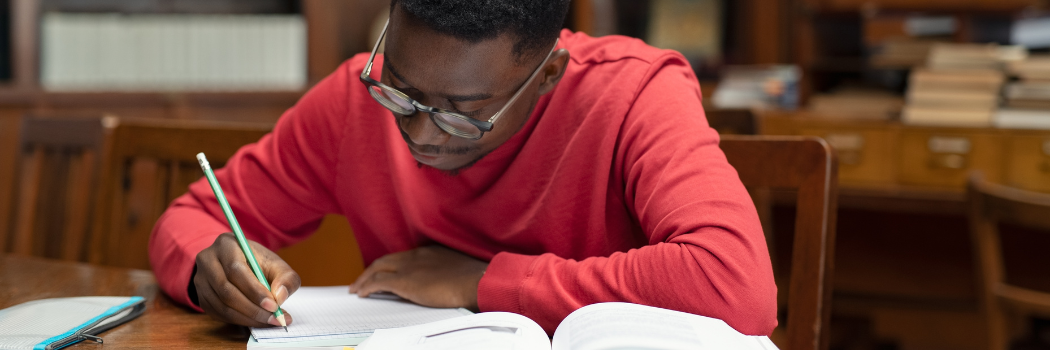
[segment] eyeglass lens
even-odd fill
[[[369,91],[372,97],[387,108],[399,114],[406,115],[411,115],[415,113],[416,109],[408,100],[396,93],[374,85],[369,87]],[[456,135],[470,137],[479,137],[481,132],[476,126],[458,117],[444,113],[433,113],[433,121],[444,130]]]
[[[397,94],[386,90],[378,86],[370,86],[369,89],[371,95],[380,103],[389,109],[400,114],[404,114],[407,115],[415,112],[415,108],[410,102]]]

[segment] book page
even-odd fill
[[[703,349],[736,349],[775,350],[775,345],[766,337],[746,336],[729,327],[725,322],[717,319],[670,310],[628,303],[601,303],[583,307],[572,313],[560,324],[554,335],[552,350],[598,350],[631,349],[690,350]]]
[[[347,286],[336,286],[332,287],[302,287],[285,302],[282,308],[293,315],[293,323],[288,325],[288,333],[282,327],[260,328],[252,328],[251,333],[259,343],[294,342],[368,336],[377,329],[403,327],[448,319],[472,314],[464,309],[445,309],[424,307],[401,299],[360,298],[354,294],[350,294]]]
[[[362,350],[408,350],[415,349],[438,350],[482,349],[491,350],[550,350],[550,343],[544,330],[532,320],[524,316],[512,313],[500,312],[488,312],[409,327],[377,330],[375,334],[355,349]]]

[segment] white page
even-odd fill
[[[558,326],[553,339],[552,350],[596,350],[629,349],[691,350],[702,349],[740,349],[771,350],[778,349],[766,336],[745,336],[730,327],[722,320],[659,308],[627,303],[601,303],[583,307],[572,313]]]
[[[529,318],[518,314],[502,312],[488,312],[403,328],[377,330],[369,339],[355,349],[360,350],[447,350],[474,349],[497,350],[550,350],[550,344],[545,332],[542,328]]]
[[[348,286],[335,286],[333,287],[302,287],[285,302],[282,308],[292,314],[294,319],[287,332],[281,327],[265,328],[252,328],[252,335],[261,343],[285,342],[345,338],[349,335],[368,335],[377,329],[403,327],[448,319],[472,314],[464,309],[443,309],[420,306],[404,300],[389,300],[369,298],[361,298],[349,293]]]

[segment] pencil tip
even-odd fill
[[[286,329],[287,325],[284,314],[279,317],[277,317],[277,319],[280,325]]]
[[[287,327],[284,327],[284,329],[287,333],[288,332]]]

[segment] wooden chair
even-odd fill
[[[974,173],[969,178],[968,189],[969,215],[972,241],[977,263],[977,279],[979,286],[979,304],[988,329],[989,349],[1001,350],[1008,349],[1010,338],[1007,325],[1008,313],[1050,316],[1050,291],[1033,289],[1013,284],[1007,280],[999,224],[1008,224],[1050,233],[1050,194],[1030,192],[985,181],[980,173]]]
[[[145,269],[150,269],[147,247],[153,225],[172,200],[186,192],[189,184],[203,176],[195,157],[198,152],[205,152],[216,167],[220,166],[242,146],[256,141],[272,129],[272,124],[260,124],[160,119],[120,119],[114,122],[111,141],[106,148],[105,162],[101,173],[100,192],[95,205],[97,210],[92,227],[93,235],[89,251],[90,263]]]
[[[114,125],[112,140],[107,150],[106,165],[102,172],[101,192],[97,203],[98,213],[93,224],[93,232],[99,233],[92,239],[90,261],[99,264],[145,269],[150,269],[147,248],[150,234],[156,221],[173,200],[187,191],[188,185],[204,176],[194,156],[199,152],[205,152],[215,168],[219,168],[238,150],[244,145],[255,142],[272,129],[273,124],[181,120],[133,119],[121,119]],[[363,263],[349,224],[343,216],[329,215],[322,222],[321,226],[313,236],[301,243],[278,252],[289,264],[299,272],[304,285],[329,285],[350,284],[363,270]]]
[[[88,240],[90,218],[93,212],[91,204],[95,195],[100,154],[115,117],[109,116],[48,116],[28,115],[22,118],[19,146],[20,150],[20,168],[13,205],[14,219],[8,221],[9,215],[0,215],[0,233],[12,233],[0,237],[0,252],[81,261],[85,259],[85,244]]]
[[[735,167],[744,185],[750,187],[797,190],[795,231],[792,246],[790,274],[787,288],[779,287],[780,292],[787,291],[786,320],[786,340],[777,345],[786,350],[827,350],[831,300],[837,202],[837,164],[829,145],[820,138],[784,136],[746,136],[724,135],[720,145],[730,164]]]

